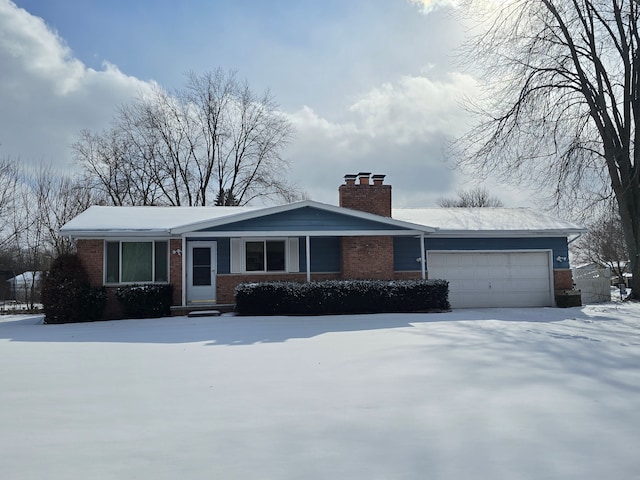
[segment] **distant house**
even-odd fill
[[[601,266],[595,263],[587,264],[576,266],[572,271],[575,286],[581,293],[581,298],[582,304],[589,304],[607,302],[611,300],[611,272],[609,268]]]
[[[528,209],[486,208],[450,208],[392,209],[391,186],[384,183],[384,175],[345,175],[345,183],[339,187],[339,207],[309,200],[272,207],[91,207],[62,227],[61,233],[75,240],[79,256],[86,265],[93,285],[105,285],[111,293],[119,286],[140,283],[171,283],[174,287],[174,306],[186,309],[234,303],[234,287],[241,283],[274,280],[312,281],[327,279],[401,279],[444,278],[450,282],[450,300],[453,307],[532,306],[553,306],[555,290],[571,289],[573,284],[568,255],[568,238],[584,233],[584,228]],[[117,316],[117,304],[111,294],[109,316]]]
[[[43,276],[42,272],[38,271],[36,272],[25,272],[11,278],[6,281],[9,288],[9,300],[13,300],[24,303],[39,303],[41,296],[41,285]]]

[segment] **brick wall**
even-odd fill
[[[421,272],[411,271],[406,271],[400,272],[396,271],[393,275],[393,279],[396,280],[418,280],[422,279]]]
[[[183,280],[182,273],[182,259],[186,252],[182,252],[182,243],[181,239],[171,239],[169,243],[169,280],[173,287],[173,305],[182,305],[182,287],[183,289],[182,280]],[[175,251],[179,251],[182,253],[172,253]]]
[[[573,280],[572,273],[570,269],[559,269],[553,271],[554,283],[554,290],[569,290],[573,289]]]
[[[379,215],[391,218],[392,202],[391,185],[386,185],[349,184],[339,186],[339,205],[343,207]]]
[[[76,244],[77,248],[77,254],[86,269],[89,276],[89,280],[92,286],[102,286],[104,277],[103,275],[104,261],[104,241],[102,240],[88,239],[90,240],[77,240]]]
[[[235,304],[234,294],[234,290],[237,285],[241,283],[254,282],[281,281],[293,281],[302,283],[306,282],[306,273],[285,273],[287,274],[237,275],[229,274],[218,275],[216,280],[217,300],[217,304]],[[311,281],[336,280],[340,278],[339,273],[315,273],[311,275]]]
[[[104,240],[100,239],[78,239],[76,242],[77,254],[88,273],[90,284],[93,286],[102,286],[104,283]],[[103,318],[108,319],[122,318],[122,313],[120,304],[115,296],[115,288],[111,287],[107,287],[107,303]]]
[[[392,237],[377,236],[369,236],[365,237],[342,237],[342,278],[347,279],[378,279],[389,280],[394,278],[393,259],[393,241]]]

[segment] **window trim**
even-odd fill
[[[289,252],[288,239],[285,237],[267,237],[263,238],[242,238],[242,272],[246,274],[280,274],[289,272]],[[284,244],[284,270],[267,270],[267,248],[266,246],[267,242],[279,242]],[[247,243],[258,243],[261,242],[264,246],[263,256],[264,264],[264,270],[247,270],[246,260],[247,250]]]
[[[282,236],[272,237],[268,236],[256,237],[234,237],[230,239],[230,274],[253,275],[277,275],[289,273],[299,273],[299,238]],[[270,271],[266,270],[254,271],[247,271],[246,266],[246,246],[247,242],[266,242],[269,241],[277,241],[284,242],[285,248],[285,270]]]
[[[108,286],[146,284],[170,284],[171,274],[171,266],[170,257],[171,253],[170,238],[154,237],[137,238],[135,237],[116,237],[114,238],[104,239],[103,246],[103,285]],[[152,243],[152,252],[151,271],[152,280],[148,281],[122,282],[122,243]],[[118,282],[107,282],[107,270],[108,260],[107,256],[109,243],[118,243]],[[166,242],[166,259],[167,281],[155,281],[156,271],[156,242]]]

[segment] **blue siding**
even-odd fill
[[[421,271],[421,264],[416,259],[421,258],[420,247],[420,239],[412,237],[394,237],[394,271]]]
[[[217,270],[219,274],[230,274],[230,239],[228,238],[216,238],[217,244]]]
[[[539,249],[551,249],[553,253],[553,269],[564,269],[569,268],[567,239],[563,237],[517,238],[433,238],[425,237],[425,250],[516,250]],[[410,237],[395,237],[394,242],[394,270],[399,271],[420,271],[420,264],[416,259],[420,257],[420,239]],[[567,260],[558,261],[556,257],[563,257]]]
[[[259,232],[264,231],[320,231],[343,230],[406,230],[399,227],[394,227],[384,223],[356,218],[348,215],[326,211],[311,207],[304,207],[295,210],[263,216],[248,220],[236,222],[201,230],[210,232],[223,231]]]
[[[311,259],[311,273],[326,272],[340,272],[341,268],[341,239],[338,237],[310,237]],[[306,271],[306,242],[304,237],[299,238],[300,272]]]

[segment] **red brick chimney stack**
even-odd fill
[[[389,236],[345,236],[341,238],[342,251],[341,262],[343,279],[378,279],[389,280],[394,279],[393,250],[393,238]],[[339,203],[342,207],[387,217],[391,217],[391,186],[384,184],[385,175],[372,175],[366,171],[355,174],[344,175],[345,183],[339,187]]]
[[[375,214],[387,217],[391,217],[391,212],[392,202],[390,185],[384,185],[384,181],[385,175],[376,174],[372,176],[370,172],[361,172],[356,175],[350,174],[344,176],[345,184],[339,187],[339,205],[343,207]],[[373,179],[373,185],[369,182]]]

